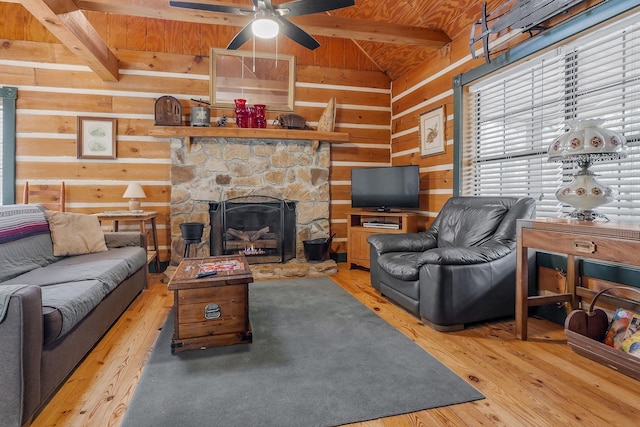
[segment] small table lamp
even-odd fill
[[[129,210],[134,211],[141,210],[139,198],[146,198],[146,195],[140,184],[136,183],[130,183],[127,188],[124,194],[123,193],[123,198],[130,198],[129,205]]]

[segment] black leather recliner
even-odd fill
[[[426,324],[437,330],[448,331],[463,329],[465,324],[513,315],[515,310],[516,232],[516,220],[533,218],[535,214],[535,200],[529,197],[452,197],[446,202],[429,229],[423,232],[404,234],[377,234],[367,237],[370,248],[370,270],[372,286],[386,297],[420,318]]]

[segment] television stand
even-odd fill
[[[369,235],[382,233],[412,233],[417,232],[417,214],[412,212],[395,212],[387,211],[383,212],[375,211],[354,211],[348,213],[347,230],[347,263],[350,269],[354,265],[366,268],[370,268],[370,250],[367,238]]]

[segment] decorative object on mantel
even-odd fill
[[[547,29],[542,23],[564,12],[572,6],[581,2],[583,0],[555,0],[551,1],[545,0],[541,1],[523,0],[508,0],[490,13],[487,13],[487,2],[482,3],[482,13],[480,18],[472,24],[470,40],[470,48],[472,57],[476,59],[484,56],[486,62],[491,63],[490,55],[500,53],[507,50],[504,46],[512,40],[524,33],[528,33],[532,37]],[[482,54],[478,54],[474,45],[482,40]],[[507,32],[506,37],[498,37],[503,35]]]
[[[218,119],[216,123],[216,126],[219,127],[225,127],[227,123],[228,119],[226,115],[224,115]]]
[[[155,125],[168,126],[182,126],[182,106],[179,100],[171,96],[160,96],[155,102]]]
[[[266,128],[266,104],[255,104],[253,107],[255,110],[254,116],[251,127],[256,128]]]
[[[274,122],[274,125],[287,129],[300,129],[298,130],[307,129],[312,129],[306,124],[306,119],[302,116],[293,113],[291,114],[284,114],[277,117]]]
[[[580,220],[592,221],[598,218],[608,219],[602,214],[598,213],[594,209],[612,201],[618,196],[616,190],[597,181],[594,173],[588,169],[594,161],[616,160],[626,157],[626,138],[618,133],[601,127],[603,120],[578,120],[568,122],[570,130],[556,138],[548,149],[549,161],[560,162],[576,162],[580,168],[571,182],[560,187],[555,193],[558,200],[575,208],[575,210],[569,215]]]
[[[235,119],[237,127],[242,128],[266,128],[266,119],[265,115],[266,111],[266,105],[262,104],[256,104],[253,106],[248,106],[245,99],[235,99],[235,109],[236,119]]]
[[[146,194],[139,183],[130,183],[122,197],[130,199],[129,204],[129,210],[132,212],[142,212],[139,198],[146,198]]]
[[[242,99],[234,99],[235,105],[235,118],[236,126],[240,128],[247,128],[248,118],[247,116],[248,112],[246,106],[246,99]]]
[[[318,122],[318,126],[317,130],[324,132],[333,132],[335,127],[336,105],[336,101],[334,96],[329,101]],[[320,140],[312,140],[312,151],[314,154],[319,146]]]
[[[210,118],[210,103],[200,100],[192,99],[191,100],[199,104],[195,107],[191,107],[191,126],[202,127],[211,127]]]

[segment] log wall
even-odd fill
[[[427,228],[448,198],[453,194],[453,77],[471,70],[485,63],[484,58],[473,59],[470,52],[469,37],[472,24],[481,17],[482,2],[478,1],[468,7],[464,2],[457,5],[461,7],[467,7],[455,22],[442,22],[452,42],[426,58],[423,66],[409,72],[392,82],[392,100],[391,161],[393,165],[416,164],[420,166],[421,176],[421,207],[418,226],[420,230]],[[421,157],[419,116],[441,106],[445,109],[445,153]],[[596,0],[587,0],[558,18],[562,20],[600,2]],[[489,0],[487,4],[487,10],[491,11],[503,4],[504,0]]]
[[[95,12],[87,13],[88,18],[120,60],[120,82],[104,83],[86,68],[21,6],[15,3],[0,3],[0,15],[7,17],[0,28],[0,85],[18,86],[17,195],[26,180],[45,184],[66,180],[69,211],[89,212],[126,208],[126,202],[120,197],[129,181],[140,181],[148,195],[144,207],[160,211],[160,238],[163,260],[168,260],[170,178],[169,141],[148,137],[148,130],[153,124],[153,101],[159,96],[168,94],[180,98],[188,115],[189,98],[208,98],[208,52],[211,47],[224,47],[236,32],[237,28],[112,15]],[[468,44],[471,24],[480,17],[482,1],[469,5],[461,1],[455,7],[466,8],[454,23],[442,17],[443,26],[453,42],[425,58],[424,65],[392,81],[350,40],[318,37],[322,47],[309,51],[282,37],[278,39],[278,51],[296,56],[297,71],[295,111],[315,124],[329,98],[335,96],[337,100],[336,130],[350,133],[350,143],[332,145],[330,181],[332,233],[336,233],[332,248],[334,252],[346,252],[346,214],[350,207],[350,172],[353,167],[418,164],[421,172],[421,205],[419,211],[419,229],[425,229],[453,192],[453,77],[483,64],[485,59],[472,60]],[[96,115],[118,118],[117,160],[92,161],[75,159],[77,115]],[[444,108],[446,145],[444,154],[421,156],[419,116],[440,106]],[[274,52],[274,46],[268,42],[257,42],[256,51]],[[212,110],[212,116],[233,115],[232,111]],[[603,0],[587,0],[579,7],[585,9]],[[492,11],[504,1],[491,0],[487,7]]]
[[[127,201],[121,197],[128,183],[135,180],[143,186],[148,198],[142,200],[143,209],[159,211],[158,226],[161,260],[170,260],[169,208],[171,196],[170,140],[148,136],[149,131],[154,125],[154,101],[161,95],[171,95],[181,100],[184,115],[188,116],[192,98],[209,99],[209,52],[211,47],[225,47],[238,28],[119,16],[93,12],[86,15],[98,32],[120,60],[120,81],[104,82],[85,66],[18,3],[0,3],[0,15],[8,17],[0,27],[0,86],[18,86],[17,113],[17,202],[21,202],[22,188],[27,180],[31,186],[66,184],[66,206],[68,211],[88,213],[127,209]],[[388,165],[390,161],[390,80],[348,39],[318,38],[322,46],[314,51],[309,51],[282,37],[278,41],[278,51],[296,56],[296,90],[295,113],[302,115],[314,126],[330,98],[337,97],[336,131],[351,133],[350,142],[332,145],[331,176],[331,229],[336,235],[332,250],[338,252],[346,252],[346,212],[350,205],[350,169],[357,166]],[[117,119],[117,158],[113,160],[89,160],[76,158],[77,116],[93,116]],[[256,43],[256,51],[274,52],[273,43]],[[224,114],[232,118],[234,111],[212,110],[212,121]],[[278,113],[267,113],[268,124]]]

